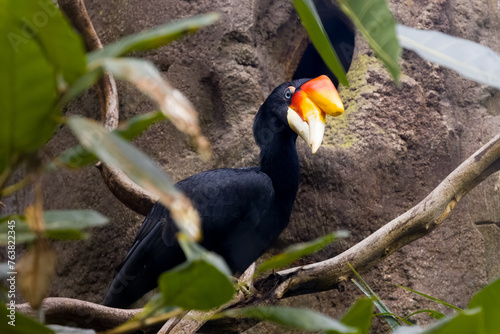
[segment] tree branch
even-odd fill
[[[273,303],[280,299],[296,295],[312,293],[336,288],[341,289],[343,285],[353,274],[347,264],[349,262],[357,271],[362,271],[375,265],[405,245],[428,234],[440,225],[464,195],[487,178],[491,174],[500,170],[500,136],[499,134],[465,161],[446,178],[424,199],[420,203],[382,227],[367,238],[337,256],[324,261],[277,272],[255,282],[255,289],[251,288],[250,293],[246,295],[240,292],[228,303],[222,307],[203,316],[194,312],[180,320],[172,321],[164,326],[161,333],[185,333],[197,331],[209,317],[207,316],[224,309],[264,303]],[[108,329],[129,319],[139,310],[117,310],[95,304],[64,298],[46,298],[42,306],[47,315],[48,322],[63,324],[70,319],[81,326],[97,328],[106,325]],[[203,332],[220,332],[221,328],[228,329],[228,323],[222,320],[212,321],[202,327]],[[82,308],[94,316],[94,320],[90,321],[78,317],[76,310]],[[255,322],[239,323],[237,319],[230,319],[231,323],[239,326],[239,330],[253,326]],[[30,310],[26,303],[17,307],[22,313]]]
[[[124,173],[100,163],[96,165],[100,171],[106,185],[118,200],[132,210],[144,216],[148,214],[156,200],[154,196],[130,180]],[[73,25],[82,35],[88,50],[92,51],[103,47],[89,17],[83,0],[59,0],[58,2],[60,7],[71,21]],[[97,84],[97,90],[100,102],[101,118],[106,129],[111,131],[117,127],[119,118],[119,104],[116,83],[112,75],[108,72],[104,71],[103,75]]]
[[[76,324],[81,328],[91,328],[97,330],[102,330],[115,327],[129,320],[138,313],[142,309],[120,309],[112,308],[89,302],[68,298],[53,297],[43,299],[42,306],[47,324],[72,325]],[[15,310],[33,318],[38,318],[38,311],[32,309],[28,303],[17,305]]]
[[[256,282],[257,289],[267,291],[269,297],[279,299],[290,296],[332,289],[342,284],[352,275],[348,262],[357,270],[362,271],[375,265],[405,245],[428,234],[441,224],[464,195],[492,174],[500,169],[500,134],[477,151],[457,168],[436,187],[430,194],[414,207],[382,227],[371,235],[349,249],[335,257],[321,262],[282,271]]]

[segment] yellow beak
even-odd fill
[[[325,129],[325,122],[326,114],[333,116],[338,116],[342,114],[344,110],[342,102],[335,87],[326,74],[305,83],[295,91],[290,107],[288,109],[287,117],[289,125],[298,135],[306,141],[311,148],[312,153],[316,153],[321,145]]]

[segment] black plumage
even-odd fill
[[[253,129],[255,139],[260,149],[260,167],[233,169],[220,169],[203,172],[187,178],[177,183],[176,187],[185,193],[191,200],[198,211],[202,220],[203,241],[201,243],[204,247],[223,256],[233,273],[240,274],[270,247],[288,223],[299,185],[300,167],[295,145],[297,135],[290,127],[287,120],[287,115],[293,94],[287,93],[291,86],[297,89],[310,79],[302,79],[282,84],[271,93],[259,110],[255,118]],[[183,262],[185,258],[175,238],[177,228],[170,217],[168,210],[161,203],[156,203],[142,225],[131,249],[126,256],[104,300],[104,305],[122,308],[127,307],[149,291],[157,286],[157,279],[161,273]]]

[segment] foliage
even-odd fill
[[[340,8],[351,20],[363,35],[374,51],[376,56],[382,61],[396,82],[400,74],[399,58],[401,54],[401,48],[396,37],[396,24],[385,0],[338,0],[338,4]],[[312,42],[325,63],[332,71],[342,84],[349,85],[342,66],[324,30],[320,18],[312,1],[310,0],[293,0],[296,9],[307,31]]]
[[[315,240],[305,243],[296,244],[288,247],[282,253],[272,257],[260,264],[254,276],[258,276],[266,271],[283,267],[292,263],[298,259],[310,254],[314,253],[322,249],[334,241],[339,238],[345,238],[349,236],[348,231],[339,231],[337,232],[328,234]]]
[[[0,129],[0,188],[2,196],[7,196],[31,183],[36,182],[35,203],[24,213],[0,217],[0,244],[14,246],[11,237],[15,232],[15,243],[30,243],[29,252],[18,261],[18,282],[25,297],[35,308],[39,306],[53,274],[56,254],[46,239],[80,239],[88,236],[82,229],[107,224],[107,218],[91,210],[43,211],[40,177],[44,173],[53,171],[60,167],[79,168],[100,159],[125,170],[129,177],[156,193],[167,206],[175,205],[178,211],[172,210],[173,216],[182,231],[189,236],[188,244],[200,238],[198,215],[185,197],[179,193],[150,159],[126,141],[134,138],[155,122],[168,118],[183,132],[191,136],[203,155],[209,155],[209,146],[200,133],[196,113],[190,102],[164,80],[154,66],[142,60],[114,58],[130,52],[159,47],[212,23],[218,18],[216,14],[203,15],[174,22],[142,33],[127,37],[89,55],[85,54],[82,41],[51,0],[29,1],[0,0],[0,31],[9,38],[2,40],[4,52],[0,55],[0,69],[4,74],[0,79],[0,106],[3,114]],[[76,116],[61,118],[61,108],[98,80],[104,70],[130,81],[159,103],[161,110],[132,118],[110,133],[91,120]],[[81,144],[67,150],[46,165],[36,158],[36,154],[53,134],[60,123],[67,123]],[[228,277],[228,272],[221,270],[226,265],[213,254],[198,248],[197,257],[190,260],[190,265],[198,271],[212,265],[216,284],[221,279],[226,285],[226,293],[216,295],[225,300],[233,295],[234,288]],[[29,329],[23,330],[24,316],[16,315],[19,321],[16,328],[21,332],[54,332],[31,321],[26,322]],[[5,187],[14,171],[24,165],[29,167],[27,177],[16,184]],[[14,270],[10,262],[1,266],[3,276]],[[177,280],[182,275],[174,270],[173,278]],[[38,19],[35,25],[25,17]]]
[[[302,23],[306,29],[316,49],[332,72],[338,79],[340,83],[347,86],[348,83],[345,71],[325,31],[318,13],[312,0],[293,0],[293,3],[301,19]]]
[[[398,38],[402,46],[407,49],[414,51],[422,57],[432,62],[442,65],[455,71],[465,77],[473,80],[496,88],[500,88],[500,56],[489,48],[475,42],[445,34],[438,31],[428,31],[407,27],[399,24],[397,27]]]
[[[72,83],[85,72],[85,55],[83,49],[83,44],[51,0],[29,1],[1,0],[0,5],[0,34],[5,37],[0,40],[0,74],[0,110],[2,110],[2,121],[0,125],[0,175],[4,174],[26,154],[34,153],[51,137],[57,125],[57,117],[60,113],[59,108],[54,108],[60,87]],[[35,24],[22,18],[34,18],[35,14],[39,20],[45,20],[44,24]],[[0,176],[0,188],[3,181]]]

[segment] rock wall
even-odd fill
[[[407,51],[403,52],[401,84],[397,86],[369,49],[361,36],[357,36],[354,60],[348,75],[351,85],[339,90],[347,110],[341,118],[329,120],[324,146],[314,156],[299,139],[298,146],[302,169],[302,180],[290,225],[275,246],[272,253],[290,244],[311,239],[339,229],[351,230],[352,236],[298,263],[306,263],[331,257],[346,249],[419,202],[450,172],[472,153],[495,135],[500,127],[500,95],[497,91],[467,80],[448,70],[430,63]],[[97,31],[104,43],[175,19],[212,11],[222,13],[217,24],[160,49],[141,55],[155,63],[167,79],[183,92],[192,101],[199,112],[203,131],[213,144],[215,158],[203,164],[181,135],[167,122],[154,125],[134,143],[157,161],[175,181],[210,168],[250,166],[258,164],[258,152],[252,136],[252,120],[259,106],[276,85],[291,78],[307,42],[307,37],[290,1],[252,0],[243,2],[229,1],[104,1],[87,0],[86,4]],[[500,174],[495,174],[464,198],[443,225],[429,235],[405,247],[363,275],[365,279],[394,312],[404,315],[418,309],[430,307],[449,313],[449,311],[394,286],[400,284],[445,300],[460,307],[465,307],[472,294],[500,272],[499,251],[500,231],[496,223],[500,222]],[[96,168],[89,167],[76,173],[64,171],[44,179],[46,207],[52,209],[92,208],[110,217],[110,225],[92,230],[90,239],[78,242],[57,242],[59,261],[51,295],[71,297],[100,302],[114,274],[114,269],[129,248],[143,219],[119,203],[105,187]],[[413,27],[439,30],[456,36],[468,38],[500,51],[498,8],[495,1],[390,1],[392,11],[399,22]],[[332,291],[286,299],[281,304],[311,307],[333,316],[339,316],[362,293],[349,283],[345,292]],[[128,84],[119,83],[121,119],[154,110],[154,104]],[[99,118],[99,106],[96,93],[92,90],[68,108],[68,113]],[[76,142],[64,127],[50,143],[45,153],[52,157]],[[6,202],[18,212],[26,205],[29,190]],[[270,326],[261,324],[248,331],[256,333],[274,331]],[[420,323],[424,324],[430,320],[422,316]]]

